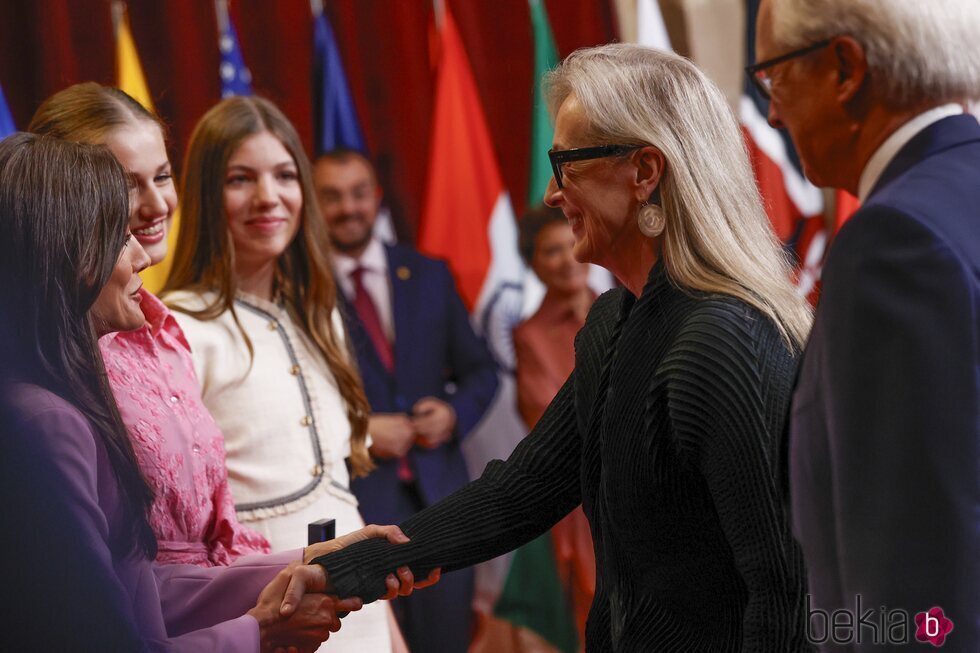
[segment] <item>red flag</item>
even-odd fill
[[[418,241],[419,249],[425,253],[447,260],[467,307],[474,312],[479,312],[494,289],[506,277],[520,284],[523,268],[517,252],[514,216],[496,159],[489,130],[466,52],[451,13],[446,9],[441,27],[437,62],[434,121],[427,187]]]
[[[855,197],[846,191],[838,190],[835,197],[836,201],[835,212],[835,232],[840,229],[843,225],[860,207],[860,201]]]

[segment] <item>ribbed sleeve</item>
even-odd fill
[[[581,455],[580,438],[576,432],[573,398],[574,374],[565,384],[533,431],[521,442],[507,461],[491,461],[480,478],[400,525],[412,542],[402,545],[393,545],[381,540],[365,541],[313,560],[325,568],[336,593],[342,596],[357,596],[371,602],[385,593],[384,577],[400,566],[410,566],[416,578],[423,578],[433,569],[439,567],[446,571],[476,564],[511,550],[539,536],[581,502],[578,473]]]
[[[412,543],[365,542],[320,559],[340,594],[372,599],[384,593],[383,576],[406,563],[419,578],[435,567],[451,570],[506,552],[542,533],[581,501],[591,524],[597,563],[596,593],[587,629],[587,651],[632,653],[649,651],[797,653],[805,650],[803,559],[786,523],[777,482],[779,439],[785,427],[796,360],[770,319],[738,300],[686,291],[671,283],[662,264],[656,265],[639,299],[620,289],[599,297],[576,341],[576,368],[531,434],[506,462],[491,462],[481,479],[402,524]]]
[[[787,396],[794,367],[792,358],[765,355],[783,348],[775,329],[760,329],[761,323],[744,320],[735,303],[705,303],[693,311],[676,337],[662,367],[667,379],[667,400],[673,435],[682,459],[700,473],[706,485],[739,574],[748,592],[742,620],[740,651],[781,652],[809,650],[804,635],[804,571],[801,553],[790,538],[774,476],[776,443],[768,424],[778,423],[783,417],[771,413],[781,407],[765,400],[760,390],[773,382],[781,386],[773,394]]]

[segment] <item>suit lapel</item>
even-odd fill
[[[887,166],[869,195],[872,196],[917,164],[928,157],[960,144],[980,139],[980,129],[975,118],[968,113],[945,118],[928,126],[917,134],[904,146]]]
[[[403,343],[420,342],[415,331],[416,321],[412,319],[411,306],[419,306],[416,295],[418,291],[417,271],[409,263],[399,248],[386,245],[385,249],[388,265],[388,276],[391,290],[392,312],[395,336],[394,350],[395,372],[396,378],[401,370],[407,369],[407,351]]]

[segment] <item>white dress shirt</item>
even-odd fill
[[[354,290],[351,274],[358,266],[363,267],[362,282],[375,305],[384,334],[390,343],[395,342],[392,302],[392,292],[388,275],[388,262],[383,244],[376,238],[372,238],[362,255],[357,259],[337,251],[333,251],[334,269],[338,285],[348,299],[353,302]]]
[[[947,117],[963,113],[963,107],[955,103],[950,103],[925,111],[907,122],[890,135],[875,152],[869,160],[859,178],[858,195],[860,201],[864,203],[889,164],[902,148],[919,133],[932,124]]]

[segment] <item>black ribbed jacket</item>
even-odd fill
[[[765,652],[782,653],[807,650],[804,614],[805,574],[801,554],[789,531],[776,482],[779,442],[787,417],[796,360],[769,319],[739,300],[682,291],[669,282],[662,263],[656,264],[639,300],[622,288],[599,297],[576,341],[576,368],[537,425],[506,462],[492,461],[479,479],[400,525],[412,541],[402,546],[371,540],[319,559],[339,594],[375,598],[384,593],[384,577],[400,565],[410,565],[418,578],[437,566],[447,571],[483,561],[513,549],[542,534],[581,502],[591,524],[597,563],[597,589],[587,628],[587,651]]]

